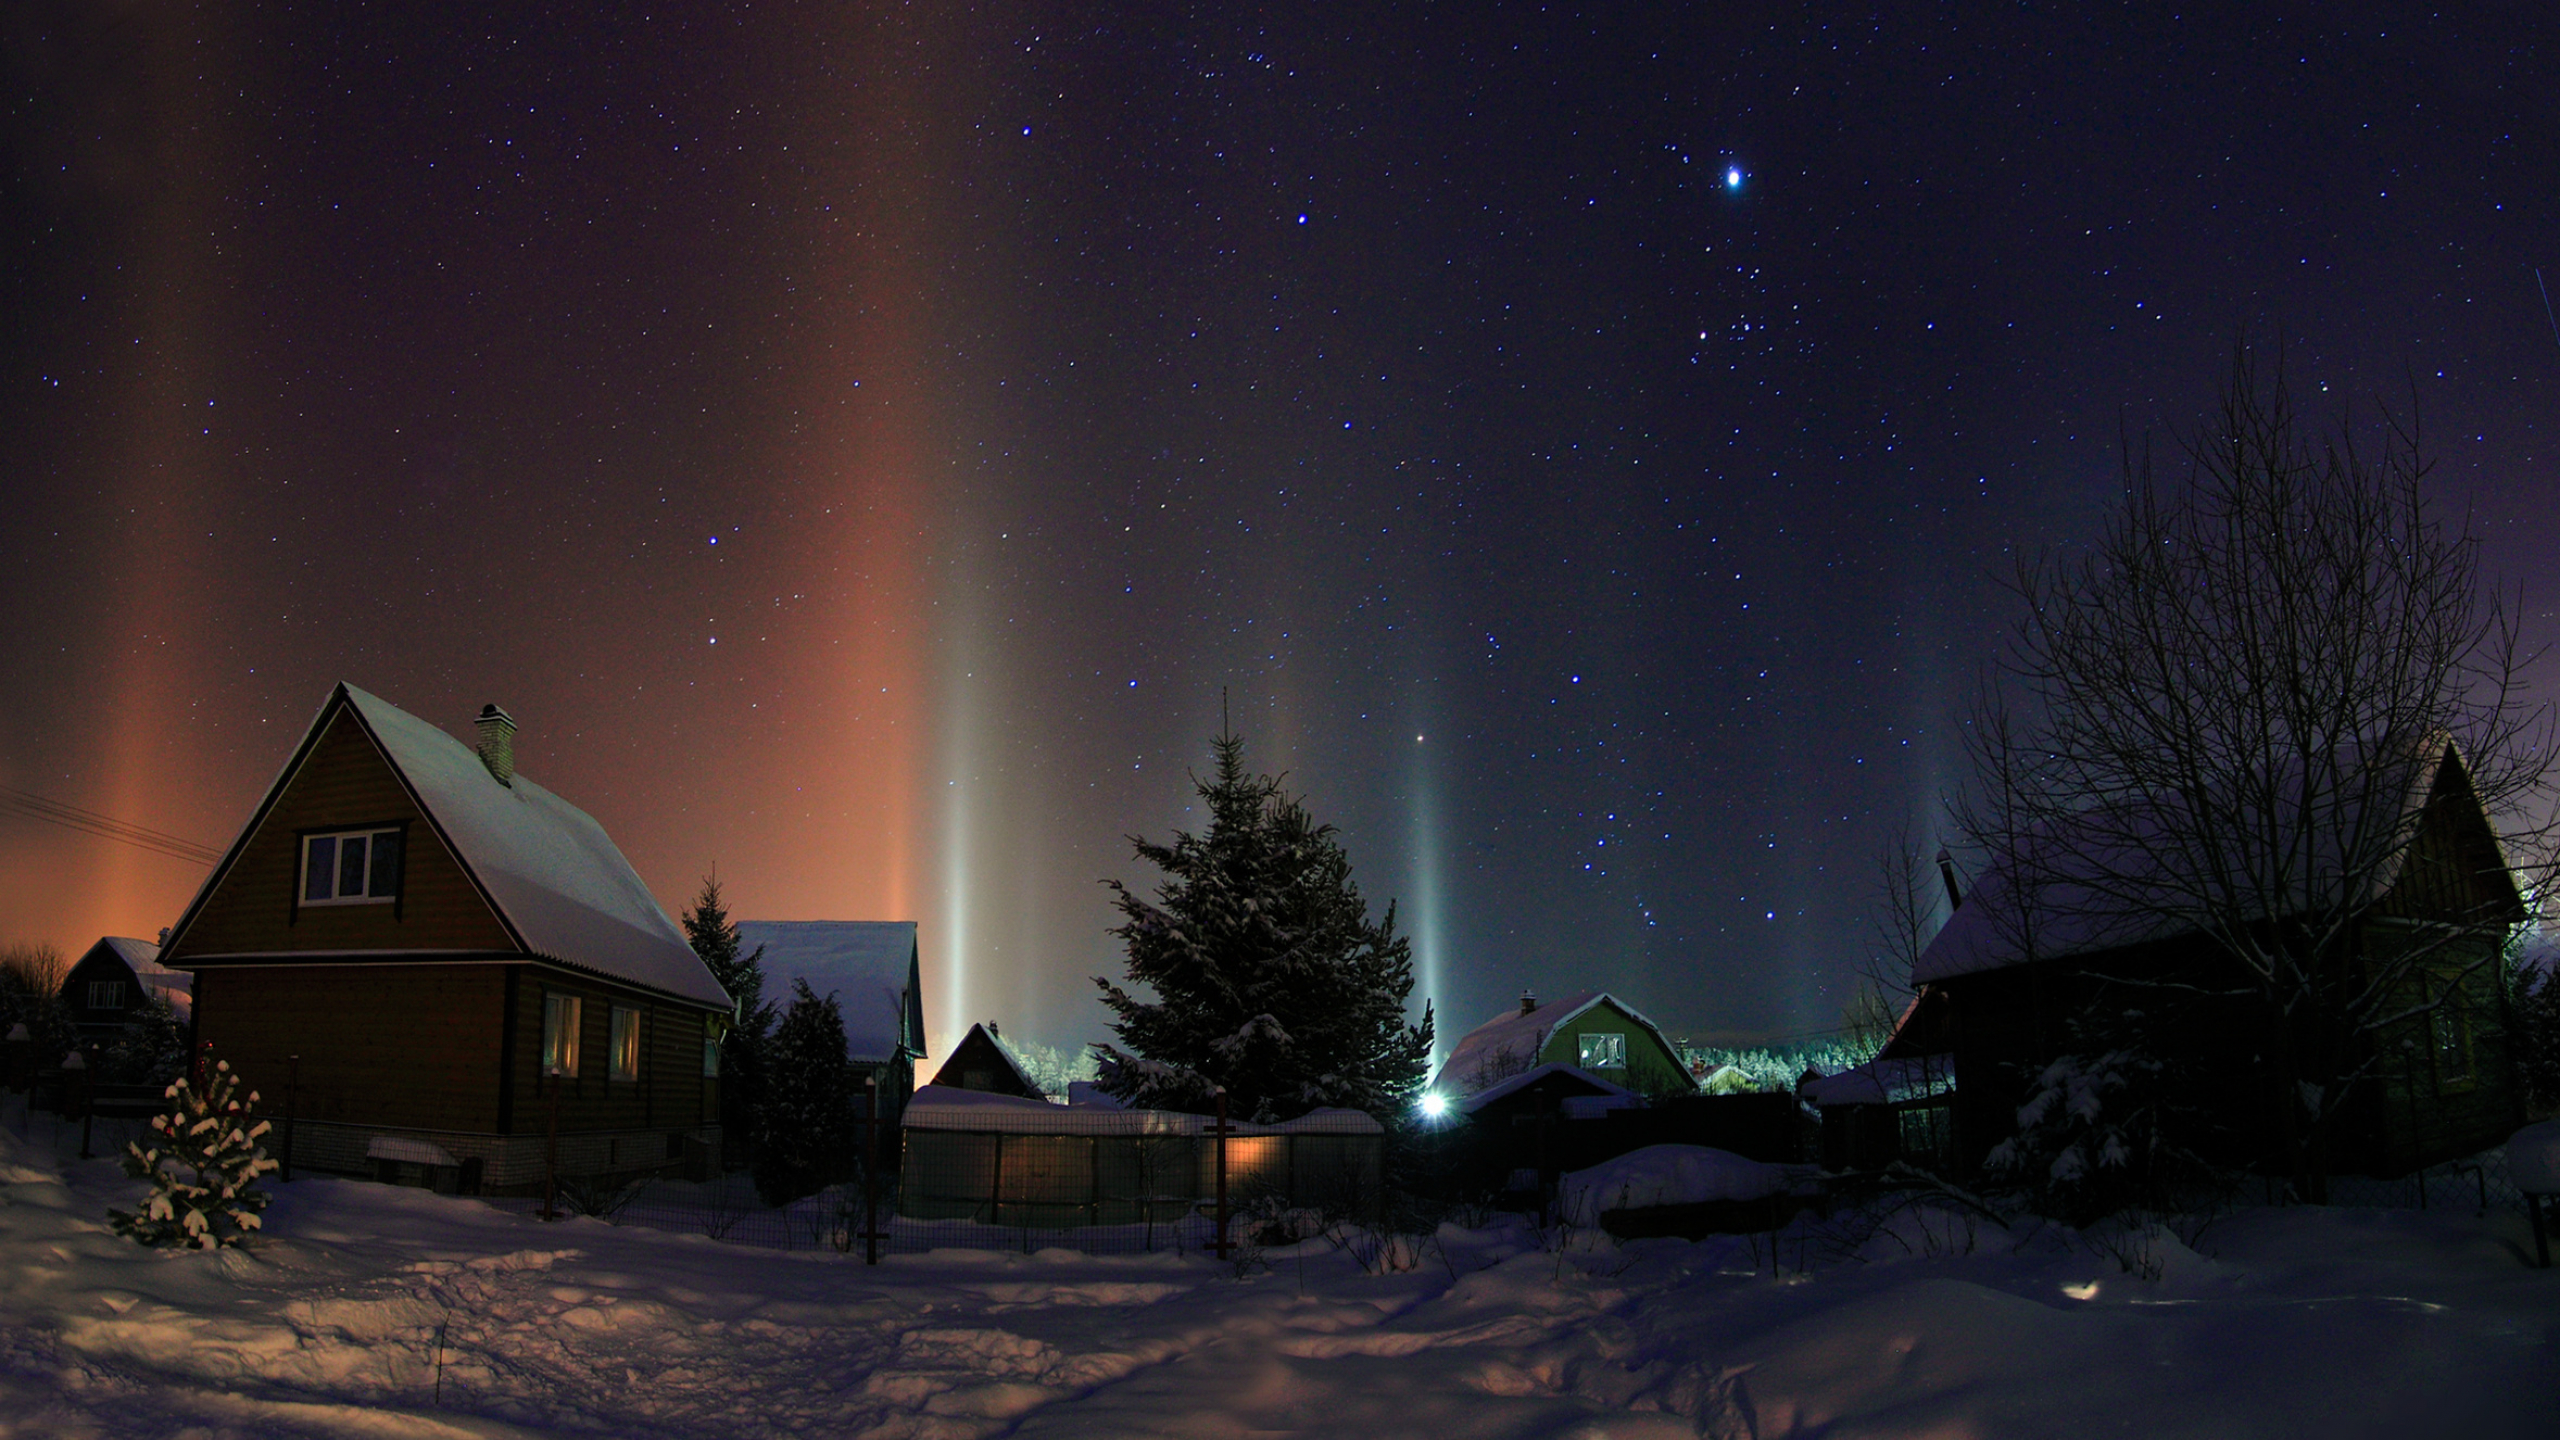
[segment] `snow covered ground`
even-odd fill
[[[2247,1210],[2221,1220],[2192,1249],[2161,1235],[2103,1245],[1906,1218],[1805,1274],[1795,1264],[1819,1236],[1762,1237],[1697,1243],[1447,1227],[1414,1250],[1406,1273],[1364,1274],[1371,1247],[1316,1240],[1265,1253],[1253,1274],[1202,1257],[937,1252],[870,1267],[832,1254],[774,1253],[583,1219],[547,1225],[466,1201],[360,1182],[306,1178],[283,1188],[255,1249],[209,1254],[148,1253],[109,1233],[102,1212],[133,1192],[110,1160],[61,1163],[11,1135],[0,1138],[0,1434],[58,1436],[1245,1436],[1605,1437],[1778,1436],[2546,1436],[2560,1433],[2560,1271],[2534,1271],[2521,1214]]]

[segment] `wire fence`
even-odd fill
[[[858,1179],[777,1206],[764,1203],[747,1172],[698,1181],[659,1177],[613,1182],[563,1181],[555,1200],[555,1212],[768,1250],[864,1254],[873,1236],[881,1256],[956,1249],[1029,1253],[1060,1248],[1092,1254],[1207,1253],[1216,1241],[1215,1141],[1211,1135],[1088,1135],[1062,1147],[1051,1138],[952,1131],[966,1143],[909,1144],[903,1173],[882,1173],[874,1190]],[[1340,1135],[1276,1135],[1266,1131],[1229,1137],[1229,1234],[1239,1243],[1314,1215],[1369,1217],[1386,1198],[1376,1147]],[[2332,1176],[2327,1201],[2331,1206],[2482,1214],[2526,1211],[2527,1199],[2511,1178],[2503,1146],[2394,1178]],[[62,1162],[120,1155],[128,1141],[147,1136],[147,1120],[128,1116],[62,1117],[18,1095],[0,1097],[0,1131]],[[476,1197],[477,1204],[528,1217],[544,1209],[542,1195]]]

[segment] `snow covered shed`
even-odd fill
[[[546,1129],[556,1118],[562,1174],[633,1174],[705,1159],[718,1139],[718,1096],[707,1044],[732,1003],[597,821],[514,769],[515,722],[493,704],[479,714],[475,746],[344,683],[333,690],[251,816],[171,931],[159,962],[193,977],[196,1037],[262,1093],[268,1114],[298,1119],[276,1142],[302,1167],[362,1174],[377,1137],[434,1144],[480,1185],[499,1190],[537,1187],[545,1177]]]
[[[917,1091],[904,1116],[899,1214],[909,1218],[1042,1228],[1170,1222],[1196,1210],[1215,1194],[1216,1144],[1211,1118],[1186,1113],[1086,1105],[1056,1105],[1040,1100],[933,1085]],[[1234,1125],[1226,1146],[1231,1201],[1271,1195],[1302,1207],[1370,1203],[1381,1195],[1383,1130],[1377,1119],[1355,1110],[1322,1109],[1274,1126]]]
[[[1652,1021],[1604,991],[1584,991],[1542,1005],[1532,994],[1523,993],[1519,1008],[1495,1017],[1462,1036],[1434,1077],[1431,1089],[1453,1099],[1473,1094],[1546,1063],[1570,1065],[1622,1087],[1645,1093],[1693,1093],[1696,1082],[1676,1049]]]
[[[2306,1092],[2287,1093],[2270,1058],[2278,1026],[2253,975],[2206,929],[2206,916],[2244,911],[2245,928],[2310,927],[2339,936],[2334,983],[2374,991],[2387,1022],[2340,1040],[2340,1093],[2321,1095],[2327,1173],[2392,1176],[2499,1144],[2523,1119],[2499,960],[2507,936],[2529,916],[2521,887],[2457,749],[2429,743],[2395,766],[2342,756],[2320,770],[2266,787],[2287,797],[2250,839],[2280,861],[2284,885],[2245,905],[2208,909],[2198,896],[2259,893],[2245,876],[2203,874],[2160,805],[2091,810],[2083,822],[2046,827],[1993,859],[1913,965],[1918,1000],[1883,1053],[1888,1060],[1942,1054],[1952,1070],[1953,1153],[1970,1166],[2013,1130],[2029,1084],[2067,1051],[2074,1019],[2102,1014],[2143,1023],[2143,1047],[2162,1063],[2179,1144],[2223,1164],[2281,1172],[2286,1116]]]
[[[160,945],[134,937],[102,937],[68,970],[58,993],[84,1043],[113,1043],[137,1011],[155,994],[167,1000],[183,1026],[191,1016],[191,976],[159,965]]]
[[[843,1020],[851,1064],[878,1083],[883,1123],[893,1124],[916,1087],[915,1062],[927,1055],[923,996],[915,921],[808,920],[804,921],[741,920],[736,925],[742,955],[760,953],[766,1000],[786,1008],[792,1001],[794,981],[805,981],[817,997],[835,997]]]
[[[994,1022],[974,1024],[930,1082],[935,1086],[1045,1100],[1047,1095],[1017,1053],[1003,1039]]]

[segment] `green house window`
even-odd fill
[[[1587,1033],[1579,1036],[1579,1065],[1585,1069],[1626,1069],[1626,1036],[1622,1033]]]

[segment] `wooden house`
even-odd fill
[[[991,1093],[1034,1099],[1046,1099],[1046,1092],[1030,1074],[1027,1066],[1004,1040],[994,1022],[974,1024],[931,1081],[932,1085],[976,1092]]]
[[[2120,907],[2088,900],[2096,885],[2076,878],[2067,859],[2032,887],[2014,879],[2014,857],[1998,857],[1920,956],[1912,974],[1918,996],[1882,1053],[1884,1062],[1930,1062],[1942,1081],[1923,1102],[1953,1122],[1946,1145],[1960,1167],[1978,1165],[1990,1147],[2011,1134],[2031,1080],[2051,1059],[2086,1047],[2073,1028],[2089,1016],[2112,1017],[2119,1035],[2136,1027],[2153,1058],[2178,1143],[2222,1164],[2279,1171],[2279,1109],[2295,1101],[2274,1091],[2268,1004],[2237,960],[2171,906]],[[2357,1077],[2327,1104],[2326,1172],[2388,1176],[2475,1153],[2501,1140],[2523,1122],[2523,1101],[2508,1049],[2509,1025],[2499,957],[2505,938],[2529,913],[2459,754],[2449,746],[2413,769],[2397,794],[2404,813],[2375,821],[2400,838],[2379,870],[2353,882],[2372,902],[2326,909],[2356,916],[2344,944],[2353,969],[2343,983],[2395,986],[2378,1010],[2399,1017],[2356,1037],[2340,1071]],[[2298,913],[2270,915],[2264,925],[2302,924],[2310,905]],[[2109,880],[2116,894],[2136,887],[2139,877]]]
[[[1605,992],[1587,990],[1544,1005],[1525,992],[1518,1009],[1496,1017],[1462,1036],[1434,1078],[1431,1090],[1453,1099],[1481,1092],[1513,1076],[1550,1063],[1573,1066],[1620,1088],[1647,1094],[1691,1094],[1697,1083],[1677,1050],[1653,1022]]]
[[[193,976],[195,1039],[261,1093],[269,1117],[294,1120],[269,1143],[306,1168],[352,1172],[425,1171],[506,1192],[540,1188],[555,1153],[558,1174],[629,1174],[706,1161],[719,1141],[714,1041],[733,1004],[596,821],[513,768],[514,721],[493,705],[479,715],[475,747],[351,685],[331,693],[252,815],[170,933],[160,963]]]
[[[84,1044],[113,1044],[126,1026],[155,994],[167,1001],[183,1026],[191,1013],[191,977],[158,964],[161,945],[134,937],[102,937],[68,971],[58,994]]]
[[[877,1086],[883,1125],[894,1127],[916,1087],[916,1061],[926,1057],[925,1020],[916,924],[912,921],[744,921],[736,923],[741,954],[760,954],[766,1000],[787,1008],[797,981],[805,981],[816,996],[836,998],[845,1028],[850,1063]]]

